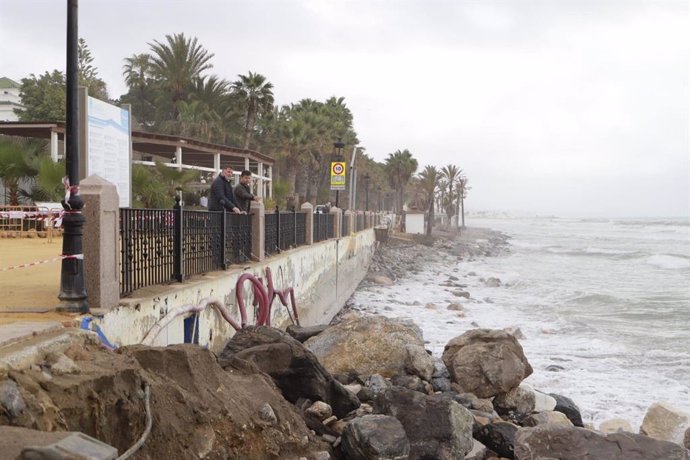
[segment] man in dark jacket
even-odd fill
[[[260,198],[251,193],[252,172],[244,169],[240,175],[240,182],[234,189],[234,193],[239,209],[246,213],[250,212],[251,201],[260,201]]]
[[[230,181],[233,175],[233,169],[229,166],[222,169],[219,175],[213,180],[208,201],[208,207],[209,211],[220,211],[225,210],[240,214],[242,213],[236,202]]]

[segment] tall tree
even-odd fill
[[[394,152],[388,155],[385,162],[386,168],[390,183],[396,192],[397,200],[396,210],[398,213],[402,212],[404,203],[404,189],[408,182],[417,169],[418,163],[409,150],[405,149]]]
[[[21,80],[20,96],[22,101],[23,109],[14,109],[20,121],[53,121],[64,120],[66,111],[65,80],[64,74],[57,70],[55,70],[51,73],[47,71],[38,77],[32,74],[28,77]]]
[[[448,184],[448,198],[444,204],[445,211],[450,220],[456,213],[456,205],[455,200],[458,195],[456,192],[454,195],[454,190],[458,185],[463,171],[455,165],[449,164],[441,168],[441,174]]]
[[[424,194],[427,216],[427,222],[426,232],[427,236],[431,236],[434,222],[434,205],[436,192],[439,184],[440,174],[435,166],[427,165],[419,174],[419,184]]]
[[[247,75],[238,75],[239,79],[232,84],[232,91],[244,110],[245,121],[244,134],[244,148],[249,148],[254,130],[256,117],[266,113],[270,113],[273,109],[274,100],[273,89],[273,84],[267,80],[265,76],[249,71]]]
[[[170,119],[176,119],[178,114],[177,102],[187,100],[193,87],[194,80],[202,76],[203,72],[213,67],[210,61],[214,55],[200,45],[196,37],[190,38],[181,33],[172,35],[166,35],[165,41],[156,41],[149,43],[151,50],[150,59],[151,73],[158,82],[172,113]]]
[[[93,64],[94,60],[84,38],[80,38],[78,42],[78,64],[80,84],[87,87],[89,95],[98,99],[106,101],[109,101],[106,84],[98,75],[98,70]]]

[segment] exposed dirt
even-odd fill
[[[49,358],[42,365],[23,372],[12,372],[6,377],[15,381],[27,408],[17,418],[0,411],[0,425],[10,424],[47,431],[59,430],[80,431],[116,447],[122,453],[137,441],[145,429],[144,385],[149,384],[153,427],[143,447],[133,458],[144,459],[230,458],[243,459],[288,459],[303,456],[311,459],[310,452],[327,451],[328,447],[313,437],[295,407],[284,399],[269,377],[257,371],[254,367],[222,369],[211,352],[195,345],[178,345],[165,348],[134,346],[110,352],[96,346],[73,347],[65,353],[76,364],[74,373],[62,374]],[[276,418],[265,416],[267,403]],[[0,438],[0,452],[4,442]]]

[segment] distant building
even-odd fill
[[[20,93],[20,84],[6,77],[0,77],[0,121],[18,121],[18,116],[15,114],[14,109],[22,109]]]

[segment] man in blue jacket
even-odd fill
[[[238,206],[234,196],[231,181],[233,175],[233,171],[232,167],[228,166],[221,170],[220,174],[213,180],[208,201],[208,207],[209,211],[220,211],[227,210],[239,214],[243,214],[243,213]]]

